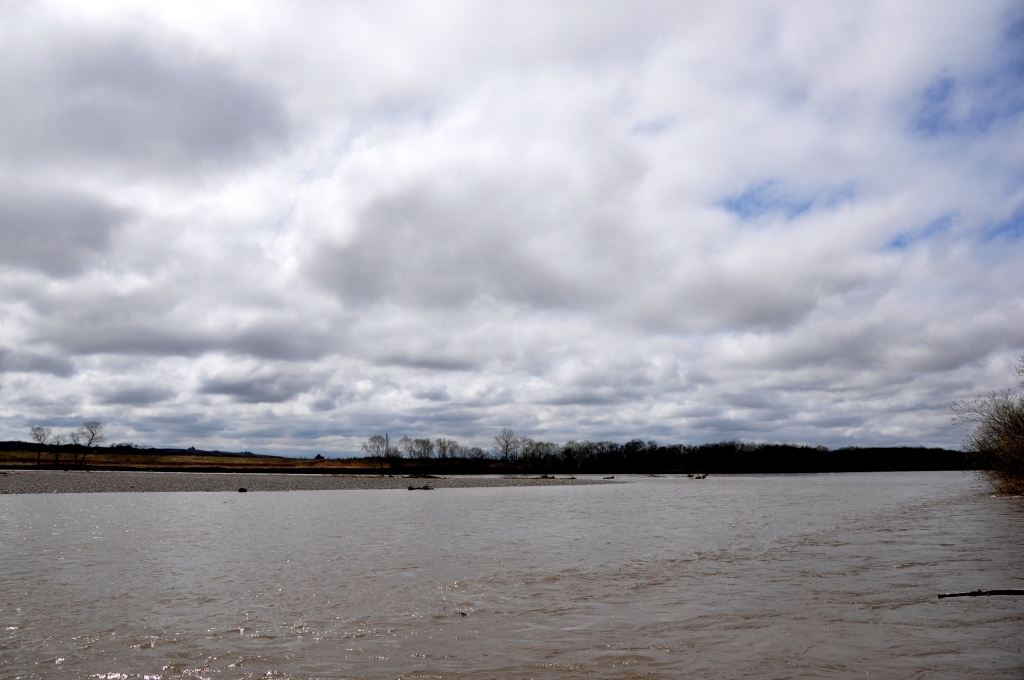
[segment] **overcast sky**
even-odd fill
[[[373,433],[443,437],[486,446],[502,426],[556,443],[573,438],[699,443],[727,439],[842,445],[957,445],[963,433],[949,425],[949,401],[1013,385],[1013,366],[1024,346],[1024,10],[1020,2],[381,2],[4,2],[0,10],[0,439],[25,439],[33,423],[67,431],[87,419],[103,420],[113,441],[273,452],[345,454]]]

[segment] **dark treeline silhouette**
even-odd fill
[[[302,460],[284,456],[174,448],[156,448],[127,443],[87,449],[83,444],[55,443],[0,442],[0,452],[33,452],[36,465],[47,467],[84,466],[86,451],[120,454],[153,459],[187,456],[244,458],[252,462],[252,469],[291,471],[404,474],[648,474],[677,473],[690,474],[851,472],[885,471],[964,470],[977,468],[976,459],[966,452],[937,448],[911,447],[851,447],[836,449],[801,445],[724,442],[695,445],[662,445],[652,441],[633,440],[625,443],[570,440],[563,445],[535,441],[506,429],[500,434],[491,450],[463,446],[451,439],[436,440],[401,438],[396,442],[386,435],[372,437],[363,447],[365,458]],[[118,465],[107,456],[100,465]]]
[[[751,444],[732,441],[690,446],[678,444],[662,445],[652,441],[633,440],[626,443],[581,441],[571,440],[560,446],[549,442],[538,442],[505,429],[497,436],[491,452],[459,446],[454,440],[438,440],[442,445],[431,446],[431,440],[402,438],[397,446],[389,446],[390,438],[377,435],[362,448],[379,468],[421,473],[436,472],[491,473],[578,473],[603,474],[650,473],[793,473],[826,472],[956,470],[974,469],[973,463],[963,452],[937,448],[911,447],[849,447],[837,449],[787,444]]]

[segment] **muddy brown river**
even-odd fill
[[[0,496],[0,678],[634,678],[819,678],[879,676],[885,678],[1024,677],[1024,596],[937,599],[938,592],[1024,588],[1024,499],[993,496],[982,482],[964,474],[943,472],[681,478],[627,478],[627,483],[600,486],[255,492],[33,494]]]

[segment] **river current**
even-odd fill
[[[578,678],[688,677],[827,678],[852,676],[1021,678],[1024,674],[1024,596],[937,599],[938,592],[1024,587],[1024,499],[994,496],[973,476],[945,472],[628,479],[627,483],[604,486],[248,493],[115,493],[0,496],[0,678]]]

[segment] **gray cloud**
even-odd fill
[[[122,386],[101,393],[100,403],[108,405],[148,406],[172,398],[175,394],[170,388],[150,386]]]
[[[422,399],[428,401],[441,402],[449,401],[451,398],[447,390],[447,387],[443,385],[439,385],[416,391],[412,394],[418,399]]]
[[[71,192],[38,190],[9,184],[0,189],[0,237],[4,245],[0,252],[0,264],[21,268],[25,267],[39,270],[56,277],[64,277],[76,274],[89,264],[92,257],[108,249],[112,233],[128,216],[126,211],[115,208],[99,200]]]
[[[314,278],[351,302],[360,303],[393,300],[415,305],[459,306],[482,296],[495,296],[543,306],[570,304],[573,300],[585,297],[587,293],[523,250],[521,240],[515,237],[519,215],[513,198],[496,187],[479,186],[458,197],[441,197],[436,186],[411,189],[396,196],[381,197],[359,215],[356,239],[342,247],[326,244],[317,250],[310,267]]]
[[[219,376],[205,380],[199,390],[202,394],[230,396],[238,402],[256,404],[285,402],[317,386],[315,379],[309,376],[262,370],[239,376]]]
[[[566,405],[584,405],[588,406],[601,405],[613,405],[637,399],[638,394],[616,390],[613,386],[593,390],[559,395],[542,403],[559,406]]]
[[[283,142],[288,132],[287,117],[277,96],[264,84],[249,82],[232,72],[231,67],[180,39],[159,33],[147,35],[116,28],[106,30],[52,25],[8,40],[0,55],[7,67],[0,81],[0,156],[17,165],[74,163],[76,167],[128,171],[147,170],[193,173],[211,165],[249,161],[258,150]],[[27,21],[24,26],[30,30],[35,22]]]
[[[412,355],[398,355],[388,354],[377,359],[377,363],[384,365],[402,366],[411,368],[426,369],[438,371],[466,371],[480,368],[477,363],[468,359],[449,358],[442,355],[431,356],[422,354],[418,356]]]
[[[14,351],[0,346],[0,373],[11,372],[44,373],[62,377],[70,377],[74,372],[74,364],[65,357],[41,354],[29,351]]]
[[[642,8],[561,4],[435,6],[425,4],[240,7],[84,9],[57,4],[4,6],[0,13],[0,380],[9,436],[24,436],[24,423],[103,419],[117,439],[229,449],[354,452],[369,433],[451,436],[482,446],[503,426],[543,439],[787,440],[818,444],[956,444],[945,409],[949,400],[1007,386],[1024,338],[1021,202],[1020,10],[1013,3],[828,5],[644,3]]]
[[[594,162],[607,164],[604,177],[580,197],[558,175],[549,182],[538,181],[532,174],[554,173],[549,167],[519,169],[528,177],[523,186],[503,187],[501,179],[472,169],[473,159],[459,156],[445,172],[470,177],[453,193],[445,177],[416,177],[414,185],[376,197],[353,215],[348,235],[339,240],[331,232],[314,234],[306,263],[311,279],[351,305],[395,304],[416,308],[457,309],[492,300],[514,304],[520,314],[532,309],[614,315],[656,331],[703,330],[748,326],[787,327],[815,308],[823,296],[840,295],[867,283],[878,271],[824,240],[809,246],[799,244],[798,225],[814,219],[841,219],[853,209],[853,191],[848,183],[792,193],[775,183],[759,184],[724,202],[741,222],[766,215],[778,217],[747,237],[745,225],[732,224],[733,243],[719,235],[709,244],[702,228],[680,227],[670,243],[650,232],[640,215],[619,214],[621,201],[644,179],[633,163],[603,149]],[[722,221],[709,210],[691,219]],[[579,149],[581,156],[595,153],[589,149]],[[617,185],[606,192],[603,181]]]
[[[343,347],[346,341],[345,332],[340,329],[331,331],[310,327],[305,319],[284,319],[265,321],[258,325],[244,330],[223,342],[221,346],[239,353],[271,359],[311,360],[320,358]]]
[[[111,434],[120,439],[140,437],[147,442],[172,443],[187,447],[191,441],[207,441],[228,430],[230,424],[220,418],[212,417],[207,413],[184,410],[171,413],[152,413],[144,420],[133,421],[128,428],[121,422],[122,434]]]
[[[129,294],[117,291],[83,294],[80,290],[70,289],[55,297],[34,295],[31,299],[32,305],[42,317],[35,327],[36,341],[51,343],[77,355],[113,353],[128,355],[197,356],[207,352],[224,352],[240,356],[253,356],[269,359],[311,360],[336,351],[345,344],[346,331],[324,326],[323,319],[308,323],[287,310],[273,312],[269,304],[262,308],[258,318],[238,320],[230,313],[230,304],[205,296],[201,290],[194,292],[195,299],[186,305],[178,297],[184,289],[198,287],[195,281],[171,280],[150,282]],[[207,316],[217,305],[225,309],[225,317]]]

